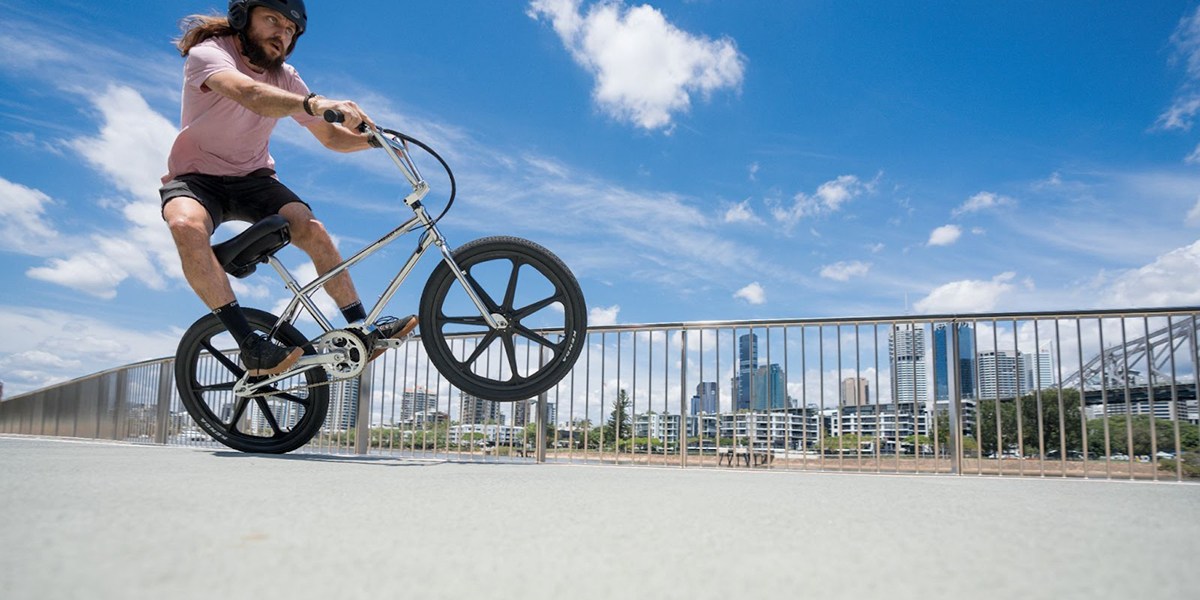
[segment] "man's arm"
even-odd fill
[[[210,89],[238,103],[249,110],[266,117],[281,118],[304,112],[304,96],[264,83],[256,81],[238,71],[227,70],[215,73],[206,79],[204,85]],[[375,125],[370,119],[354,102],[316,97],[308,103],[317,116],[323,115],[324,111],[332,109],[341,111],[345,116],[344,127],[321,122],[308,128],[325,146],[335,150],[348,151],[368,148],[365,136],[352,132],[363,122]]]

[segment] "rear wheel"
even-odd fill
[[[225,352],[221,348],[236,348],[236,344],[215,315],[209,314],[195,322],[182,337],[175,360],[176,385],[183,403],[192,419],[206,432],[222,444],[239,451],[257,453],[285,453],[305,445],[319,430],[325,418],[329,394],[324,371],[318,367],[274,384],[269,395],[241,399],[233,394],[234,385],[246,370],[237,360],[237,351]],[[283,344],[302,347],[307,355],[315,352],[303,334],[290,324],[284,323],[272,338]],[[252,329],[268,334],[279,318],[257,309],[242,308]]]
[[[514,401],[532,398],[552,388],[572,369],[585,343],[587,314],[582,290],[570,270],[553,253],[530,241],[512,237],[490,237],[473,241],[453,251],[454,259],[489,312],[505,317],[509,326],[501,330],[490,329],[445,262],[436,268],[424,288],[420,306],[420,335],[431,362],[446,379],[466,393],[488,400]]]

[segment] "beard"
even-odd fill
[[[273,58],[269,55],[266,46],[257,39],[252,30],[248,35],[245,31],[238,34],[242,43],[242,53],[252,65],[267,71],[278,69],[284,63],[287,53],[286,49],[278,55]]]

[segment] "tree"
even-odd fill
[[[823,438],[822,445],[822,449],[827,452],[832,451],[842,452],[848,454],[857,454],[858,450],[864,443],[873,442],[875,438],[862,436],[855,434],[843,434],[839,436],[828,436]],[[870,451],[863,450],[863,454],[870,454]]]
[[[1114,454],[1123,454],[1134,456],[1152,454],[1151,417],[1147,415],[1137,415],[1128,418],[1128,428],[1126,415],[1108,416],[1109,449]],[[1154,419],[1155,438],[1158,452],[1175,453],[1174,422],[1168,419]],[[1099,457],[1105,456],[1105,418],[1088,420],[1088,451]],[[1180,432],[1180,446],[1183,451],[1200,451],[1200,433],[1194,425],[1181,423]],[[1129,449],[1129,432],[1132,432],[1133,447]]]
[[[985,455],[1017,448],[1025,455],[1038,455],[1040,446],[1046,452],[1061,448],[1064,438],[1067,449],[1082,450],[1079,391],[1071,389],[1062,390],[1052,389],[1041,391],[1040,438],[1039,426],[1038,396],[1032,393],[1017,400],[1000,400],[980,399],[977,405],[977,431],[979,447]],[[1018,440],[1017,412],[1018,402],[1020,407],[1020,440]],[[1001,430],[1000,448],[997,448],[997,420]],[[1063,410],[1060,423],[1060,393]]]
[[[629,399],[625,390],[621,389],[614,404],[608,420],[604,428],[604,437],[606,443],[619,439],[624,440],[632,437],[632,428],[630,416],[628,412],[629,404]]]

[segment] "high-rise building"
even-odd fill
[[[752,385],[753,397],[752,410],[757,411],[767,411],[787,408],[786,401],[786,378],[783,370],[777,363],[755,368]]]
[[[1007,351],[979,353],[978,357],[979,399],[1012,398],[1033,393],[1038,390],[1048,390],[1055,386],[1055,380],[1050,350],[1046,349],[1033,354],[1017,352],[1016,356]]]
[[[923,402],[927,396],[927,374],[924,329],[912,324],[895,325],[890,334],[890,358],[892,365],[894,392],[893,398],[901,403]]]
[[[357,423],[359,398],[359,386],[360,382],[358,378],[352,378],[331,387],[329,406],[326,418],[326,425],[333,429],[349,430],[355,428]]]
[[[717,413],[719,409],[717,401],[717,382],[701,382],[697,386],[695,395],[691,397],[689,414],[693,416],[704,414],[713,414]]]
[[[1051,354],[1049,348],[1038,350],[1037,355],[1026,353],[1020,354],[1021,364],[1020,382],[1022,395],[1030,394],[1040,390],[1046,390],[1052,388],[1055,384],[1054,372],[1052,367]]]
[[[513,427],[523,427],[537,420],[537,398],[533,398],[528,400],[515,402],[511,403],[512,407],[513,423]],[[547,423],[556,423],[557,411],[554,402],[548,402],[547,407]]]
[[[464,392],[461,395],[461,412],[459,420],[461,424],[483,424],[494,423],[503,424],[499,403],[479,398]]]
[[[979,384],[978,397],[982,400],[1012,398],[1017,397],[1021,389],[1018,365],[1019,360],[1007,351],[993,352],[989,351],[977,354]]]
[[[436,396],[432,395],[423,387],[405,389],[401,398],[401,414],[400,418],[402,422],[409,422],[414,419],[416,415],[425,413],[436,409]]]
[[[861,406],[870,404],[869,381],[865,378],[852,377],[842,380],[839,402],[840,406]]]
[[[960,323],[955,326],[944,323],[935,324],[933,332],[934,340],[934,371],[936,400],[945,401],[949,399],[949,378],[952,368],[956,368],[955,375],[961,398],[970,399],[975,397],[975,347],[974,332],[969,323]],[[948,356],[949,338],[956,328],[958,336],[956,361]]]
[[[779,364],[758,365],[757,336],[751,333],[739,337],[739,351],[738,372],[731,382],[734,411],[747,410],[763,411],[787,408],[786,376]]]
[[[758,366],[757,339],[756,334],[750,333],[739,337],[739,350],[738,371],[736,376],[734,397],[735,403],[735,410],[751,409],[751,395],[753,375],[755,370]]]

